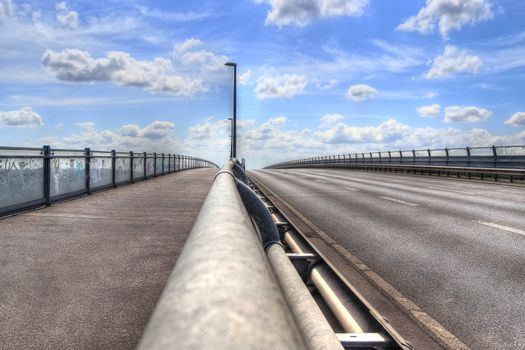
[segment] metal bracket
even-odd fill
[[[389,344],[389,340],[380,333],[336,333],[336,335],[341,344],[345,349],[368,348],[374,348],[376,347],[383,348]]]
[[[317,262],[319,258],[316,254],[308,253],[287,253],[287,255],[303,281],[307,283],[309,280],[310,273],[313,265]]]

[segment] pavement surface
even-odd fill
[[[198,169],[171,174],[106,191],[0,220],[0,349],[134,349],[138,342],[207,194],[217,169]]]
[[[525,188],[493,184],[432,177],[332,170],[295,169],[291,170],[264,170],[252,172],[258,180],[363,262],[371,269],[472,349],[525,349]]]

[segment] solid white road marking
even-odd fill
[[[345,186],[344,187],[344,188],[352,191],[359,191],[359,189],[349,187]]]
[[[379,198],[380,198],[391,201],[407,205],[415,207],[419,205],[417,204],[406,202],[405,201],[393,198],[384,196],[380,196]]]
[[[525,231],[510,227],[493,223],[480,221],[478,220],[472,220],[482,225],[488,226],[491,227],[496,228],[510,232],[516,233],[518,234],[525,235]]]

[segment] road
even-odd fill
[[[252,172],[261,182],[372,269],[472,349],[525,349],[525,188],[502,185],[432,177],[337,170],[292,169],[288,170],[261,170]]]

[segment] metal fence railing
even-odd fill
[[[502,168],[516,168],[521,169],[525,168],[525,146],[492,146],[488,147],[476,147],[431,149],[396,151],[368,152],[324,156],[307,158],[279,163],[268,166],[265,168],[281,168],[312,165],[343,164],[361,163],[374,164],[395,164],[418,165],[429,165],[467,167]]]
[[[410,172],[423,174],[451,175],[470,177],[474,176],[483,179],[489,177],[495,181],[501,179],[525,181],[525,146],[491,146],[489,147],[476,147],[454,148],[376,152],[358,153],[307,158],[278,163],[265,167],[269,169],[314,168],[339,168],[361,170],[370,170],[396,172]]]
[[[54,149],[49,146],[38,148],[6,147],[0,147],[0,216],[20,210],[54,202],[63,199],[90,193],[96,190],[112,187],[182,170],[205,167],[217,167],[214,163],[197,157],[167,153],[146,153],[107,151],[93,151],[88,148],[80,150],[76,149]]]

